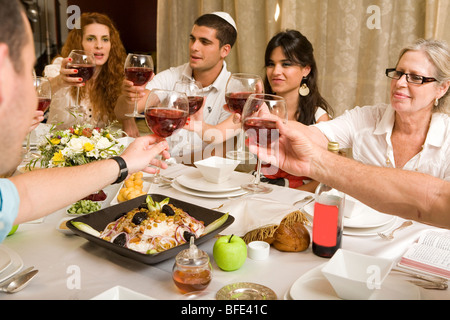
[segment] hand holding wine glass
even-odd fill
[[[194,80],[188,79],[183,79],[185,80],[180,80],[175,83],[174,87],[174,91],[185,93],[187,95],[189,103],[189,116],[193,116],[199,112],[203,106],[205,98],[203,92],[203,87],[200,82]],[[194,148],[191,141],[190,135],[188,135],[188,145],[190,146],[191,152]],[[191,130],[191,128],[188,129]]]
[[[169,137],[185,125],[189,112],[189,102],[185,93],[167,90],[155,89],[150,92],[146,102],[145,115],[146,123],[151,131],[156,135],[162,138],[166,138]],[[153,179],[153,183],[158,184],[162,178],[157,171]]]
[[[37,109],[43,113],[47,111],[51,103],[52,93],[50,81],[44,77],[34,77],[34,85],[38,99],[38,104]],[[31,157],[30,148],[31,131],[27,136],[26,154],[24,155],[25,161]]]
[[[69,74],[70,77],[76,78],[80,78],[83,84],[90,80],[94,74],[96,65],[94,55],[86,51],[80,50],[72,50],[68,57],[72,60],[66,65],[67,69],[76,69],[78,73]],[[80,93],[80,88],[78,85],[77,90],[77,94],[76,103],[75,107],[78,109],[80,105],[79,97]]]
[[[258,145],[270,150],[276,148],[279,137],[279,131],[277,128],[277,121],[281,120],[286,124],[288,119],[286,103],[282,97],[266,94],[252,94],[247,100],[242,113],[242,121],[244,129],[249,141],[249,145]],[[257,171],[255,179],[253,183],[242,185],[242,189],[255,193],[267,193],[272,191],[272,187],[260,185],[261,161],[258,157],[257,166]]]
[[[264,92],[264,86],[261,77],[257,75],[241,73],[232,74],[227,84],[226,88],[225,97],[228,110],[240,116],[242,114],[244,106],[248,98],[251,94]],[[242,131],[239,136],[237,150],[228,152],[226,157],[239,160],[247,160],[253,157],[250,153],[244,151],[244,135]]]
[[[154,70],[153,61],[152,57],[149,55],[133,54],[128,54],[125,64],[125,76],[127,80],[133,82],[134,87],[143,86],[152,78]],[[138,112],[138,104],[137,106],[138,94],[136,90],[136,97],[135,101],[134,110],[132,114],[126,114],[127,117],[140,118],[145,117]]]

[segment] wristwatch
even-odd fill
[[[116,156],[118,157],[112,157],[111,160],[115,160],[118,164],[120,169],[119,174],[117,180],[112,184],[118,184],[122,182],[127,178],[128,174],[128,169],[126,163],[122,157]]]

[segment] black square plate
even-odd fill
[[[145,195],[134,199],[114,206],[108,207],[96,212],[73,219],[66,223],[67,227],[76,234],[105,248],[124,256],[147,264],[155,264],[174,257],[181,251],[188,248],[189,244],[187,243],[156,254],[144,254],[115,244],[96,237],[78,229],[72,225],[71,221],[81,222],[90,226],[99,232],[103,231],[108,224],[116,220],[133,209],[138,207],[145,202],[147,195]],[[177,207],[182,209],[199,221],[203,221],[206,226],[223,216],[224,213],[202,207],[169,197],[170,199],[169,203]],[[233,223],[235,219],[229,214],[227,221],[217,229],[195,240],[196,245],[203,243],[210,239]],[[159,202],[167,198],[167,196],[156,194],[150,194],[154,201]]]

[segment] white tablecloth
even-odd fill
[[[118,255],[77,236],[66,236],[55,229],[59,221],[66,217],[65,208],[48,216],[40,223],[29,223],[21,225],[16,233],[5,240],[2,244],[18,253],[24,262],[24,266],[34,266],[40,271],[26,289],[14,294],[0,293],[0,299],[90,299],[116,286],[122,286],[157,299],[181,299],[185,298],[174,285],[171,276],[173,259],[154,265],[143,264]],[[283,299],[294,281],[308,271],[328,261],[313,254],[311,247],[305,252],[295,253],[283,253],[271,247],[269,259],[264,261],[247,260],[242,268],[233,272],[227,272],[220,270],[213,260],[212,248],[214,243],[214,239],[198,247],[207,252],[212,259],[213,279],[207,289],[208,295],[204,298],[214,298],[217,291],[225,285],[237,282],[252,282],[262,284],[274,290],[279,299]],[[417,240],[421,232],[435,228],[415,222],[413,226],[396,233],[395,240],[389,242],[376,236],[343,236],[343,249],[349,250],[369,255],[397,260],[413,242]],[[149,193],[158,193],[209,208],[215,208],[227,199],[208,199],[188,195],[171,188],[161,188],[153,184]],[[274,186],[274,190],[269,195],[256,195],[286,203],[292,203],[303,198],[307,193],[295,190]],[[421,298],[426,299],[450,299],[450,291],[426,290],[421,289]],[[170,166],[163,174],[173,177],[192,169],[181,165]],[[109,194],[106,202],[110,202],[118,190],[119,186],[110,186],[104,190]],[[394,226],[400,225],[404,220],[399,218]]]

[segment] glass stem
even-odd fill
[[[138,93],[136,90],[136,97],[134,109],[134,115],[138,115]]]
[[[261,165],[262,165],[260,160],[258,157],[257,162],[257,168],[256,175],[254,181],[254,185],[258,186],[260,183],[261,169]]]
[[[243,125],[239,134],[238,140],[237,151],[239,152],[243,152],[245,149],[245,135]]]
[[[76,107],[79,107],[80,105],[79,99],[80,91],[80,87],[77,87],[77,92],[76,103]]]

